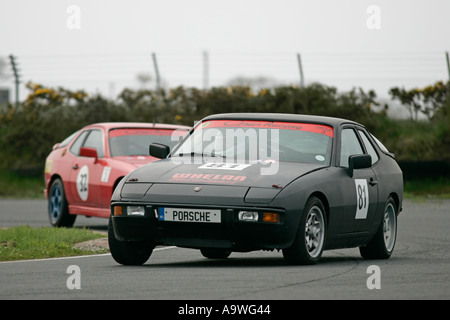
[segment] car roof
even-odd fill
[[[191,127],[181,125],[167,124],[157,123],[135,122],[102,122],[100,123],[96,123],[85,126],[84,128],[95,127],[102,127],[108,130],[122,128],[143,128],[164,129],[174,129],[189,130]]]
[[[340,118],[323,116],[311,115],[294,114],[280,113],[224,113],[222,114],[217,114],[208,116],[203,119],[203,121],[208,120],[234,119],[239,120],[251,120],[272,121],[295,122],[313,123],[330,125],[334,127],[344,124],[356,124],[362,126],[364,126],[356,122],[349,120]]]

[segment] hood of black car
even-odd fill
[[[249,163],[201,162],[197,163],[183,163],[175,158],[170,158],[151,163],[141,167],[132,172],[126,182],[153,183],[171,184],[210,185],[235,186],[247,187],[270,188],[284,188],[292,181],[310,172],[315,171],[326,166],[319,164],[284,162],[259,163],[261,162]]]

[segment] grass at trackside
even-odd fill
[[[4,170],[0,170],[0,198],[26,198],[37,199],[41,198],[44,199],[44,190],[45,186],[43,177],[28,177],[22,176],[13,172]]]
[[[41,177],[25,177],[8,171],[0,170],[0,199],[4,198],[21,199],[25,198],[38,199],[44,199],[44,179]],[[405,198],[436,198],[441,199],[450,198],[450,178],[444,177],[437,179],[421,179],[406,181],[405,180],[404,191]]]
[[[59,228],[47,227],[33,228],[29,226],[19,226],[6,229],[0,229],[0,261],[5,261],[35,259],[50,258],[68,256],[75,256],[88,254],[109,252],[108,250],[100,251],[92,251],[76,249],[72,248],[74,244],[90,240],[107,237],[106,235],[97,233],[87,229],[67,228]]]
[[[426,198],[450,199],[450,178],[445,177],[441,177],[438,179],[421,179],[406,181],[404,187],[404,194],[405,198],[419,199]]]

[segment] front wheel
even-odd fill
[[[147,242],[130,242],[120,241],[115,238],[112,221],[112,219],[110,216],[108,227],[108,242],[111,254],[114,260],[120,264],[127,265],[142,265],[148,260],[152,253],[155,245]]]
[[[202,255],[207,258],[212,259],[224,259],[228,258],[231,253],[231,251],[224,249],[206,248],[204,248],[200,250]]]
[[[69,213],[68,204],[67,202],[63,183],[61,179],[57,178],[52,183],[50,187],[48,199],[48,213],[50,224],[55,227],[72,227],[76,219],[76,215],[72,215]]]
[[[296,238],[291,247],[283,250],[283,256],[288,263],[302,265],[315,264],[320,260],[324,247],[326,235],[326,219],[324,206],[320,199],[312,196],[307,202],[302,216],[300,222]]]
[[[393,251],[396,242],[397,230],[397,212],[395,203],[391,196],[389,197],[384,210],[383,220],[380,225],[377,232],[370,242],[365,246],[359,248],[361,256],[365,259],[386,259],[390,257]]]

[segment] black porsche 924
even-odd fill
[[[146,263],[157,244],[199,249],[206,258],[225,259],[233,252],[247,252],[257,250],[281,250],[285,260],[292,264],[313,264],[319,261],[324,250],[331,249],[358,247],[364,259],[385,259],[390,257],[394,249],[397,232],[397,217],[402,208],[403,192],[403,175],[393,155],[362,125],[349,120],[327,117],[284,114],[233,113],[208,116],[196,124],[180,143],[171,150],[166,145],[152,144],[149,149],[150,154],[161,159],[133,171],[120,182],[112,196],[108,238],[112,256],[119,264],[136,265]]]

